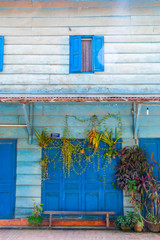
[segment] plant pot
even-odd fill
[[[134,228],[135,231],[138,232],[142,232],[144,224],[143,226],[143,223],[137,223],[139,222],[135,223]]]
[[[121,226],[121,230],[126,231],[132,230],[131,229],[131,228],[126,226]]]
[[[151,232],[160,232],[160,223],[155,224],[153,223],[148,223],[148,227]]]

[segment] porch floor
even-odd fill
[[[50,239],[59,240],[74,240],[72,239],[79,240],[124,240],[128,239],[132,240],[133,239],[148,240],[152,240],[152,239],[156,240],[160,240],[160,234],[152,233],[143,233],[125,232],[113,230],[22,230],[0,229],[0,240],[33,240],[31,239],[38,240],[38,239],[45,240],[52,240]]]

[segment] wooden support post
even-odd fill
[[[141,104],[136,105],[135,103],[134,106],[134,136],[135,142],[137,145],[138,131],[139,127],[139,123],[141,108]]]
[[[33,122],[33,103],[30,103],[29,108],[29,118],[31,130],[31,134],[29,136],[29,144],[32,144],[33,132],[33,126],[32,128]]]
[[[109,214],[106,214],[106,227],[109,228]]]
[[[49,227],[53,226],[52,225],[52,214],[50,214],[49,223]]]
[[[27,108],[26,104],[23,104],[23,107],[25,119],[27,125],[27,129],[29,138],[29,144],[33,143],[32,142],[32,115],[31,117],[33,110],[33,106],[31,105],[29,109],[29,117],[27,112]]]

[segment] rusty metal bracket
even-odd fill
[[[27,127],[28,134],[28,138],[29,144],[32,144],[33,132],[33,125],[32,127],[33,123],[33,103],[30,103],[29,106],[29,115],[27,111],[27,106],[25,102],[23,105],[23,107],[25,120]]]

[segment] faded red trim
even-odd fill
[[[106,226],[105,220],[53,220],[52,223],[53,226]],[[23,220],[23,218],[21,219],[4,220],[0,220],[0,226],[26,226],[28,225],[28,221],[25,217]],[[44,220],[42,224],[43,226],[47,226],[49,225],[49,221],[48,220]],[[113,220],[110,221],[110,226],[113,227]]]
[[[60,103],[67,102],[107,102],[127,102],[125,103],[132,102],[136,102],[140,103],[147,102],[160,102],[160,97],[40,97],[36,96],[38,97],[0,97],[0,102],[8,103],[19,102],[17,103],[35,102],[62,102]]]
[[[117,7],[117,5],[113,2],[108,2],[103,0],[91,1],[53,1],[55,2],[49,1],[42,1],[32,2],[31,0],[27,0],[19,1],[13,0],[15,1],[0,1],[0,7],[2,8],[6,8],[10,7],[15,8],[74,8],[83,7],[87,8],[88,7],[92,8],[101,7]],[[125,5],[129,7],[129,5],[127,4]]]

